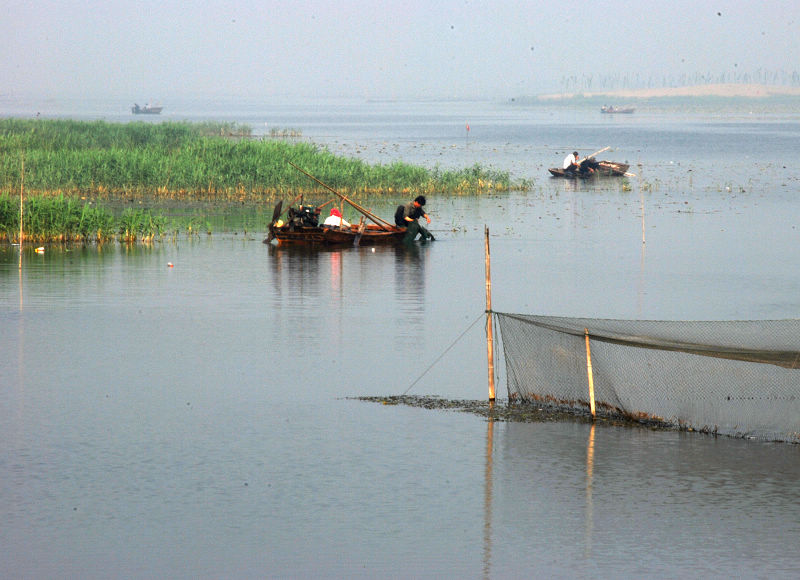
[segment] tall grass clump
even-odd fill
[[[370,165],[360,160],[335,156],[327,150],[306,142],[288,142],[283,139],[251,139],[249,128],[234,124],[169,122],[158,124],[140,122],[118,123],[95,121],[0,119],[0,192],[18,191],[21,180],[21,164],[24,156],[26,190],[41,196],[124,197],[156,197],[174,199],[261,201],[284,195],[319,191],[320,187],[289,165],[289,160],[344,194],[446,193],[473,194],[519,188],[520,184],[513,184],[508,173],[485,169],[478,165],[459,171],[431,170],[398,162],[386,165]]]
[[[118,233],[123,241],[130,242],[136,241],[140,239],[146,241],[151,241],[165,233],[167,222],[163,216],[157,215],[153,215],[149,210],[135,209],[129,208],[124,210],[119,219]]]
[[[26,240],[39,243],[66,242],[96,242],[100,243],[117,240],[129,242],[142,241],[150,241],[165,234],[168,228],[167,219],[148,210],[134,209],[127,209],[118,217],[104,207],[60,195],[53,197],[30,197],[23,202],[23,234]],[[0,194],[0,240],[19,242],[19,200],[6,194]]]

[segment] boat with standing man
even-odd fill
[[[131,108],[132,114],[160,114],[164,108],[161,106],[155,106],[148,104],[142,107],[135,103]]]
[[[621,107],[617,107],[609,105],[601,106],[601,113],[608,114],[631,114],[635,111],[634,107],[628,106]]]

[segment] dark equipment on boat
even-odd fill
[[[290,207],[288,211],[288,215],[287,222],[290,227],[301,227],[305,226],[314,227],[318,226],[320,210],[313,206],[300,205],[298,208]]]

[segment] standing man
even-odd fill
[[[424,217],[429,225],[431,220],[428,214],[424,211],[423,207],[426,202],[425,196],[420,195],[410,202],[404,205],[398,207],[395,213],[395,222],[398,227],[407,228],[406,241],[413,241],[419,233],[421,240],[435,240],[434,236],[423,226],[418,221],[419,217]]]

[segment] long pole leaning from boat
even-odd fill
[[[392,227],[392,224],[373,214],[358,204],[352,201],[342,194],[296,165],[288,160],[287,163],[314,181],[327,189],[349,204],[355,209],[370,219],[375,223],[384,229],[388,229],[386,226]]]
[[[488,370],[489,398],[490,403],[495,402],[494,361],[493,333],[492,318],[491,291],[490,262],[489,228],[485,225],[485,267],[486,305],[486,322],[487,344]]]
[[[610,149],[612,147],[608,146],[607,146],[585,157],[584,158],[580,163],[595,156]]]

